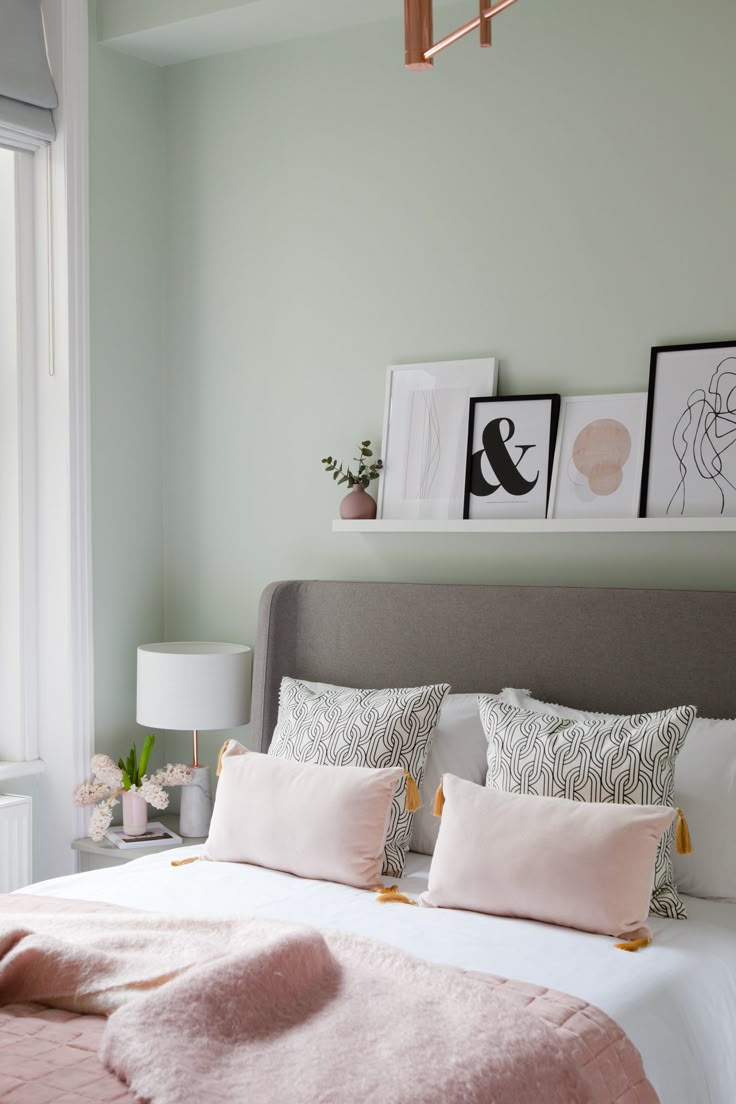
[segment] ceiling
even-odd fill
[[[320,34],[331,30],[358,26],[393,18],[399,21],[403,16],[403,0],[98,0],[97,17],[98,42],[160,66]],[[457,2],[457,0],[434,0],[435,9]],[[470,3],[468,19],[474,14]]]

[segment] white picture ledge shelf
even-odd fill
[[[653,533],[736,532],[736,517],[716,518],[630,518],[598,519],[504,519],[482,520],[394,520],[387,519],[350,521],[336,520],[331,524],[334,533],[435,533],[439,534],[456,533],[468,534],[475,533]]]

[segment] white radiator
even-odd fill
[[[5,794],[0,794],[0,892],[5,893],[22,888],[32,881],[32,825],[31,811],[32,805],[30,797]]]

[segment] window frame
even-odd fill
[[[48,210],[44,201],[48,151],[44,146],[31,152],[27,142],[9,150],[13,158],[13,180],[15,339],[15,383],[8,386],[7,398],[13,402],[12,429],[5,437],[4,461],[8,463],[7,500],[2,503],[3,518],[8,522],[3,538],[13,545],[11,566],[3,580],[6,623],[10,625],[3,647],[17,649],[15,669],[4,663],[8,675],[2,686],[3,714],[2,751],[9,755],[4,761],[6,775],[14,764],[37,763],[39,757],[37,657],[38,647],[37,559],[36,535],[39,505],[37,493],[37,379],[42,348],[48,350],[48,286],[42,286],[41,276],[48,271]]]
[[[74,871],[76,859],[69,846],[73,837],[84,833],[84,813],[71,805],[72,787],[87,774],[94,743],[89,360],[88,12],[86,0],[42,0],[50,66],[61,104],[55,114],[57,137],[51,145],[32,136],[0,135],[3,144],[34,153],[29,158],[16,156],[16,191],[19,201],[19,311],[20,431],[19,465],[21,494],[19,533],[21,556],[22,745],[25,762],[0,762],[0,777],[19,777],[43,770],[34,782],[36,838],[43,840],[42,863],[37,862],[34,878]]]

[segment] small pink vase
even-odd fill
[[[125,791],[122,796],[123,824],[124,832],[129,835],[143,835],[147,828],[147,803],[140,793],[133,791]]]
[[[340,517],[344,520],[372,520],[376,518],[377,506],[375,499],[366,493],[361,484],[355,484],[340,503]]]

